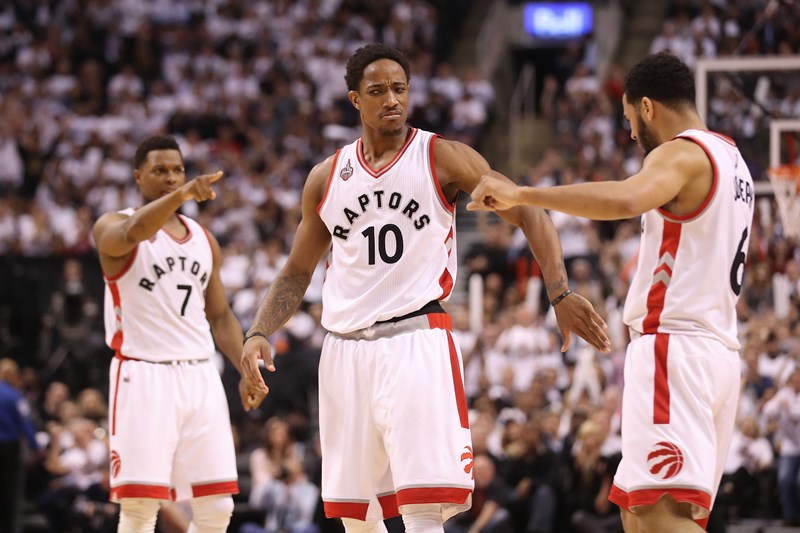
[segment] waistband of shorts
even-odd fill
[[[452,330],[452,321],[450,316],[443,311],[439,313],[429,313],[421,315],[417,315],[397,321],[390,321],[378,322],[371,326],[348,333],[344,333],[330,332],[329,334],[337,338],[347,340],[375,340],[389,338],[399,335],[420,330],[437,329]]]
[[[123,355],[119,352],[115,352],[115,357],[121,361],[132,361],[143,362],[151,364],[179,366],[190,366],[209,362],[209,358],[199,359],[185,359],[161,361],[153,361],[129,357]]]

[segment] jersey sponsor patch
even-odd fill
[[[672,442],[661,441],[654,445],[647,457],[650,473],[659,478],[665,480],[675,477],[682,470],[684,463],[684,457],[683,453],[679,447]]]

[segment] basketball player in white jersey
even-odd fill
[[[106,285],[105,318],[107,344],[116,352],[110,371],[110,415],[111,499],[121,504],[119,532],[154,532],[160,500],[191,500],[193,515],[189,533],[220,533],[226,531],[233,509],[231,494],[238,493],[235,455],[227,404],[219,373],[209,361],[217,345],[239,370],[242,329],[231,311],[219,277],[220,249],[216,239],[196,222],[175,212],[186,200],[205,201],[216,197],[211,185],[222,177],[222,171],[186,182],[182,155],[174,138],[158,136],[146,139],[137,148],[134,161],[135,178],[146,204],[138,208],[104,214],[93,228]],[[242,379],[239,390],[246,411],[258,405],[265,395]]]
[[[641,171],[624,181],[589,183],[540,189],[517,186],[486,176],[475,190],[470,208],[502,211],[520,205],[534,205],[596,220],[622,219],[642,215],[643,230],[637,267],[623,315],[632,335],[626,358],[622,419],[623,458],[614,480],[610,500],[621,507],[626,532],[699,531],[705,526],[721,477],[735,421],[740,379],[735,304],[740,294],[753,214],[754,191],[751,175],[735,143],[727,137],[707,130],[696,111],[694,78],[689,68],[674,56],[664,53],[647,57],[631,69],[624,82],[623,110],[631,125],[631,136],[647,153]]]
[[[271,349],[266,339],[296,312],[319,259],[330,251],[323,293],[323,326],[330,332],[324,343],[320,366],[320,425],[323,462],[322,496],[327,517],[342,517],[348,533],[386,531],[381,519],[402,514],[407,531],[415,533],[443,532],[443,520],[470,507],[472,487],[472,452],[460,353],[452,338],[450,318],[439,304],[449,296],[455,280],[455,203],[458,190],[471,191],[490,167],[471,147],[407,126],[409,68],[407,59],[394,49],[378,44],[360,48],[348,61],[346,79],[351,103],[360,113],[364,135],[315,167],[307,178],[302,201],[303,214],[288,261],[261,304],[243,348],[242,367],[254,384],[266,389],[256,363],[260,357],[272,371]],[[572,330],[605,351],[608,345],[603,322],[584,298],[569,293],[560,244],[552,223],[542,209],[520,208],[507,212],[504,218],[522,227],[542,268],[546,282],[566,344]]]

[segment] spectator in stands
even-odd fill
[[[778,487],[781,504],[782,517],[787,525],[797,525],[800,508],[800,370],[795,370],[786,385],[779,390],[772,399],[765,404],[763,413],[765,418],[777,421],[777,428],[775,438],[775,445],[779,452],[778,475]]]
[[[22,506],[23,486],[23,453],[22,440],[26,440],[31,450],[38,450],[38,446],[34,433],[34,429],[30,416],[30,408],[19,391],[20,378],[18,366],[12,359],[0,359],[0,531],[11,533],[20,532],[20,510]]]
[[[498,476],[495,465],[487,455],[475,455],[473,462],[472,469],[474,473],[475,487],[472,497],[472,507],[467,511],[457,515],[444,524],[445,533],[511,533],[512,529],[511,516],[506,507],[513,493],[502,478]]]

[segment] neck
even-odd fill
[[[404,125],[399,131],[390,133],[383,132],[370,128],[364,128],[362,136],[362,145],[365,157],[368,153],[375,157],[379,157],[388,152],[395,151],[399,149],[406,141],[409,131],[409,127]]]
[[[671,112],[664,118],[664,122],[659,132],[660,141],[663,143],[669,141],[679,134],[689,129],[695,129],[704,130],[708,128],[700,118],[696,111],[692,108],[686,110]]]

